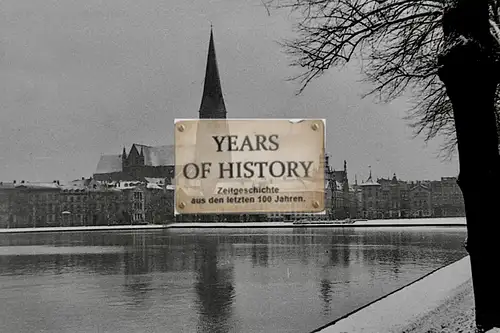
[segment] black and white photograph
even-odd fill
[[[500,0],[72,0],[0,0],[0,333],[500,333],[500,279],[495,267],[499,263],[500,198]]]

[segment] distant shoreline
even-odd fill
[[[420,223],[412,222],[408,220],[397,222],[399,220],[375,220],[352,223],[318,222],[311,222],[296,224],[292,222],[249,222],[245,223],[239,222],[218,222],[214,223],[200,222],[176,223],[152,225],[124,225],[102,226],[84,226],[62,227],[17,228],[0,229],[0,234],[31,233],[54,232],[77,232],[100,231],[120,231],[174,229],[221,229],[262,228],[334,228],[387,227],[466,227],[465,221],[462,223],[455,221],[446,222],[442,221],[448,219],[419,219]],[[432,220],[441,220],[441,223],[432,222]]]

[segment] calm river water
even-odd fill
[[[206,230],[178,231],[54,233],[0,235],[0,332],[69,332],[131,332],[208,332],[266,332],[307,333],[442,266],[464,257],[466,253],[462,246],[466,228],[437,227],[393,228],[363,228]]]

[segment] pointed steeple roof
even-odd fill
[[[379,186],[381,185],[377,182],[373,180],[372,175],[371,166],[369,166],[369,176],[367,180],[363,183],[362,182],[361,186]]]
[[[213,34],[213,31],[211,27],[205,77],[201,105],[199,111],[199,119],[213,119],[226,118],[226,109],[223,97],[215,50]]]
[[[372,177],[371,165],[370,167],[369,165],[369,176],[366,182],[366,183],[373,182]]]
[[[395,173],[394,172],[393,177],[391,181],[391,185],[392,184],[396,185],[399,184],[398,180]]]

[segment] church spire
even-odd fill
[[[207,59],[205,78],[202,99],[199,114],[200,119],[214,118],[219,119],[221,118],[226,119],[226,110],[224,101],[222,91],[215,50],[212,27],[211,26],[209,45]]]
[[[369,176],[366,182],[370,182],[374,181],[372,179],[372,173],[371,166],[369,166]]]
[[[398,181],[395,173],[394,172],[391,182],[391,184],[397,185],[398,183]]]

